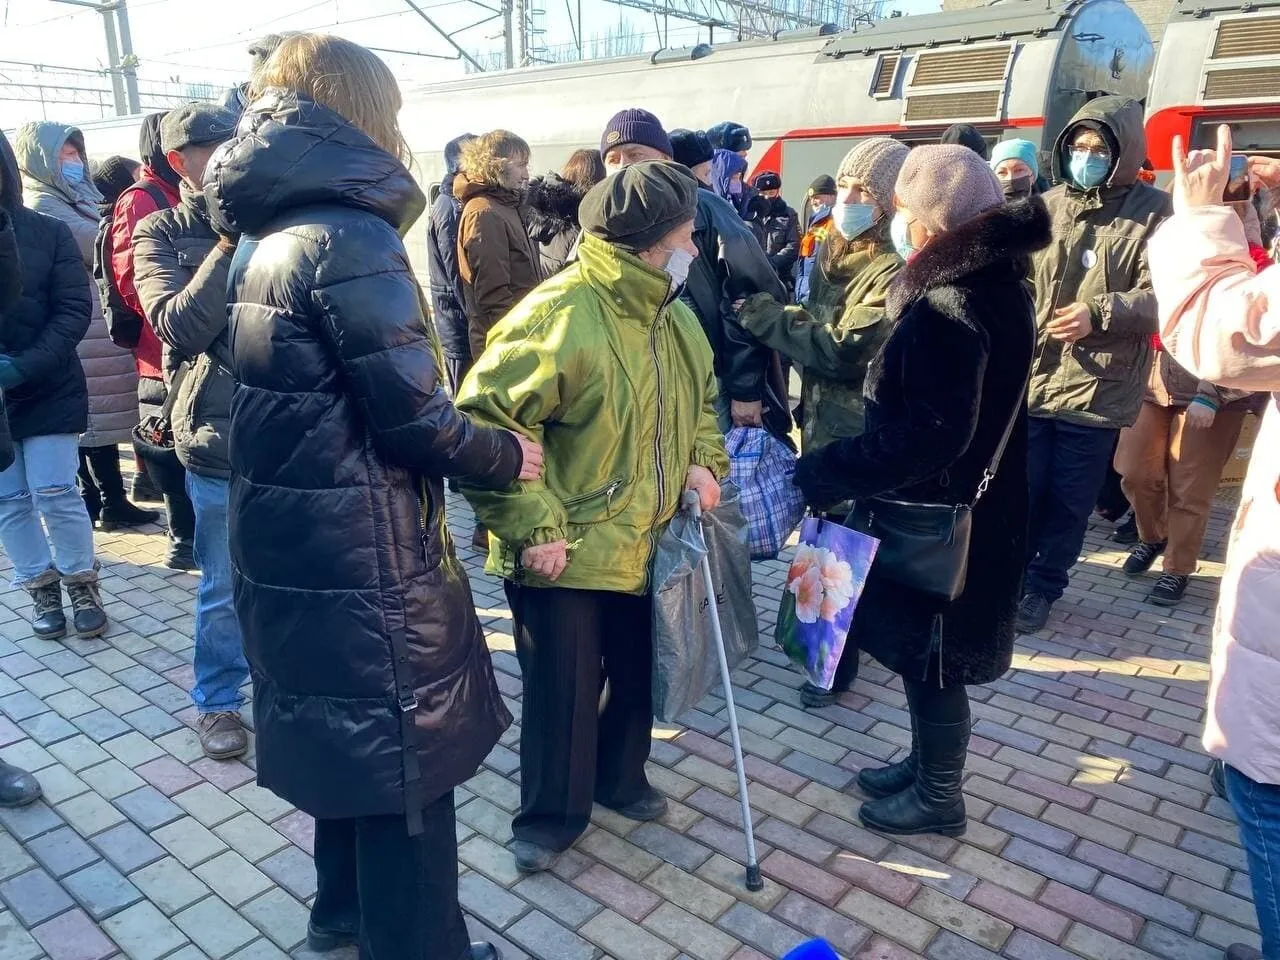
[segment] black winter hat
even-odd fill
[[[829,175],[820,175],[813,180],[809,186],[807,193],[810,197],[818,195],[836,195],[838,191],[835,179]]]
[[[984,137],[973,125],[965,123],[957,123],[947,129],[939,142],[943,144],[957,144],[967,147],[985,160],[990,160],[989,145]]]
[[[731,121],[725,121],[708,129],[707,134],[709,139],[714,147],[737,153],[750,150],[753,142],[748,128],[741,124]]]
[[[606,127],[601,140],[600,151],[603,157],[611,149],[630,144],[637,144],[651,147],[667,157],[673,157],[672,144],[659,119],[651,112],[638,108],[629,108],[616,113]]]
[[[595,237],[633,254],[649,249],[677,227],[694,219],[697,206],[698,182],[685,166],[667,161],[644,161],[629,166],[594,186],[582,200],[578,216],[583,230]]]
[[[678,163],[690,168],[703,163],[708,163],[714,158],[714,149],[705,132],[683,129],[677,129],[670,132],[670,140],[673,150],[673,159]]]
[[[755,179],[753,184],[756,189],[761,191],[766,190],[780,190],[782,186],[782,180],[778,173],[770,171],[766,171],[758,175]]]

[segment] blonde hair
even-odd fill
[[[473,181],[494,185],[501,185],[506,162],[514,159],[529,160],[532,153],[527,142],[517,135],[507,130],[497,129],[481,135],[466,143],[462,148],[460,159],[460,169]]]
[[[254,75],[251,95],[256,98],[269,88],[282,88],[305,96],[340,115],[367,135],[380,147],[405,164],[412,156],[398,124],[398,114],[402,106],[402,97],[393,73],[382,60],[366,48],[343,38],[325,34],[301,33],[287,37]]]

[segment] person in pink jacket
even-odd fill
[[[1240,943],[1227,950],[1227,960],[1280,959],[1280,803],[1280,712],[1275,704],[1280,685],[1280,465],[1280,270],[1257,271],[1240,219],[1222,201],[1231,155],[1230,130],[1220,127],[1218,148],[1184,154],[1182,142],[1175,142],[1174,215],[1150,241],[1148,253],[1154,289],[1158,299],[1163,343],[1177,362],[1197,376],[1226,388],[1270,392],[1231,536],[1214,629],[1205,749],[1226,762],[1226,786],[1247,854],[1262,940],[1262,953]],[[1250,158],[1250,174],[1255,184],[1280,188],[1280,160]]]

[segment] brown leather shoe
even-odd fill
[[[200,715],[198,722],[198,736],[205,755],[211,759],[224,760],[235,758],[245,754],[248,749],[248,733],[238,713],[232,712],[224,712]]]
[[[488,532],[484,526],[477,524],[473,532],[472,539],[472,547],[476,550],[483,553],[488,553],[489,549],[489,539]]]

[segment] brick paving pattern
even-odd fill
[[[901,756],[910,739],[901,686],[871,662],[837,707],[801,711],[796,676],[776,650],[765,648],[734,677],[766,889],[744,890],[739,810],[722,700],[710,695],[681,727],[656,728],[650,778],[672,801],[663,821],[639,826],[600,809],[587,836],[547,874],[521,878],[504,846],[517,801],[520,682],[501,585],[483,575],[478,555],[463,549],[502,689],[517,720],[479,773],[458,795],[462,901],[477,934],[498,942],[507,960],[757,960],[776,957],[809,936],[824,936],[849,960],[1070,960],[1217,960],[1230,942],[1258,943],[1245,860],[1228,806],[1210,793],[1209,760],[1200,749],[1212,610],[1229,507],[1216,507],[1206,561],[1183,606],[1169,613],[1142,602],[1151,581],[1129,581],[1115,570],[1124,555],[1091,528],[1086,558],[1046,632],[1020,640],[1013,672],[996,684],[972,690],[975,727],[966,782],[970,827],[963,839],[888,839],[857,825],[856,770]],[[111,630],[104,640],[45,643],[30,638],[25,594],[0,592],[0,757],[39,773],[46,799],[31,808],[0,813],[0,960],[167,960],[312,958],[304,944],[308,904],[315,891],[311,820],[253,784],[252,762],[213,763],[201,757],[186,692],[191,680],[194,578],[159,566],[163,542],[154,532],[99,537]],[[787,565],[784,561],[756,565],[756,600],[767,646]],[[456,530],[470,530],[465,504],[451,504]]]

